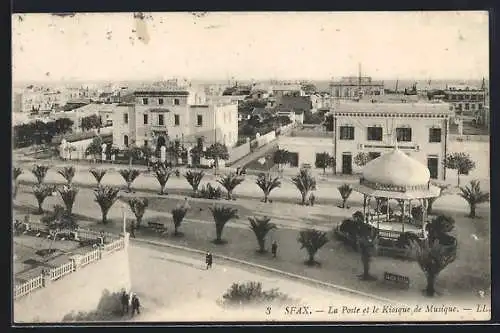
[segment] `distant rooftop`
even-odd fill
[[[402,114],[423,113],[441,115],[447,115],[451,116],[455,113],[449,110],[449,107],[447,103],[435,102],[437,103],[427,102],[405,103],[374,103],[361,101],[359,102],[348,102],[335,105],[333,112],[334,115],[338,115],[344,113],[366,113],[377,114],[375,113],[384,114]]]
[[[134,96],[187,96],[189,95],[189,91],[181,90],[174,90],[156,89],[153,88],[149,89],[142,89],[134,91]]]

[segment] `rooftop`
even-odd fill
[[[183,90],[176,91],[174,90],[156,90],[154,89],[142,90],[143,89],[134,91],[134,96],[184,96],[188,96],[190,92]]]
[[[404,114],[423,113],[441,115],[447,115],[451,116],[455,113],[449,110],[449,107],[447,103],[437,102],[433,103],[429,102],[401,103],[374,103],[361,101],[359,102],[348,102],[336,104],[333,111],[333,114],[346,113],[376,113],[389,114],[393,113],[398,114]]]

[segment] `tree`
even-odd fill
[[[43,184],[37,184],[33,186],[33,193],[38,203],[38,214],[42,214],[44,213],[43,206],[42,208],[43,203],[48,196],[52,195],[55,189],[55,186],[51,185]]]
[[[134,160],[135,161],[140,160],[143,155],[142,149],[134,144],[129,145],[125,150],[124,153],[125,157],[129,160],[129,167],[131,168]]]
[[[102,146],[103,142],[101,136],[96,136],[98,137],[93,138],[92,142],[88,145],[85,151],[85,156],[91,155],[93,156],[94,162],[101,157],[102,153]]]
[[[141,149],[141,153],[143,157],[146,161],[148,169],[149,170],[151,158],[152,157],[154,156],[154,151],[150,146],[144,145],[139,149]]]
[[[170,177],[173,172],[173,170],[162,165],[156,165],[154,169],[156,179],[160,185],[160,195],[161,195],[168,194],[164,192],[165,185],[166,185]]]
[[[435,282],[440,272],[456,259],[456,244],[449,246],[443,245],[437,240],[432,241],[428,238],[421,241],[411,240],[409,248],[411,254],[417,261],[420,267],[426,276],[427,282],[427,286],[425,290],[427,296],[432,297],[435,293]]]
[[[354,162],[357,166],[362,167],[364,166],[371,160],[369,154],[362,152],[357,153],[354,158]]]
[[[264,193],[264,197],[263,202],[267,203],[268,202],[268,198],[272,190],[281,186],[281,182],[278,177],[273,178],[270,174],[266,174],[262,173],[258,176],[256,183],[261,189]]]
[[[436,240],[440,241],[443,245],[450,245],[446,243],[449,241],[448,234],[454,229],[455,221],[451,216],[443,214],[439,214],[441,215],[436,216],[433,220],[426,224],[425,228],[431,243],[432,243]]]
[[[204,176],[205,175],[203,171],[194,171],[188,170],[184,176],[188,183],[189,183],[193,190],[195,195],[197,194],[199,185],[201,181]]]
[[[81,123],[80,127],[84,130],[97,129],[99,130],[102,126],[102,122],[100,117],[99,116],[94,114],[86,117],[81,118]]]
[[[147,198],[132,198],[127,201],[127,202],[130,208],[134,214],[136,218],[136,227],[140,229],[141,222],[149,203]]]
[[[107,170],[105,169],[99,169],[93,168],[88,171],[93,175],[97,182],[98,187],[99,186],[101,185],[101,181],[105,174],[106,174]]]
[[[229,154],[226,145],[216,142],[207,148],[205,152],[205,157],[208,159],[213,159],[215,164],[215,170],[217,170],[219,166],[219,161],[220,159],[225,160],[229,159]]]
[[[307,169],[301,169],[297,175],[292,178],[292,182],[297,188],[301,194],[302,199],[301,204],[304,206],[308,195],[311,191],[316,190],[316,181],[315,179],[310,173]]]
[[[42,184],[46,176],[47,172],[50,168],[49,166],[43,165],[34,165],[31,171],[32,173],[35,177],[37,181],[37,184]]]
[[[305,264],[312,265],[316,263],[314,257],[318,250],[322,247],[328,242],[327,233],[322,231],[319,231],[315,229],[304,229],[299,232],[298,242],[301,244],[301,249],[305,248],[308,253],[309,257]]]
[[[330,167],[334,168],[335,166],[335,158],[328,153],[327,152],[323,152],[316,155],[316,157],[315,166],[318,168],[322,168],[323,170],[323,174],[327,173],[326,172],[326,168]]]
[[[241,184],[244,180],[244,178],[235,174],[236,173],[230,173],[221,177],[216,181],[220,184],[226,189],[227,193],[227,199],[230,200],[232,199],[232,193],[237,186]]]
[[[127,185],[127,192],[132,192],[131,186],[134,181],[140,174],[140,170],[136,169],[132,169],[131,168],[127,169],[123,169],[119,170],[120,175],[122,176]]]
[[[75,175],[75,168],[72,166],[66,166],[59,170],[58,169],[58,174],[59,174],[66,180],[68,185],[71,184],[73,179]]]
[[[190,151],[190,155],[192,160],[192,164],[195,166],[198,166],[200,159],[203,154],[203,151],[201,147],[197,146],[194,146]]]
[[[109,210],[118,199],[119,189],[106,186],[100,186],[94,190],[95,200],[101,208],[102,216],[102,223],[105,224],[107,223],[107,214]]]
[[[53,211],[41,217],[40,221],[48,226],[50,230],[55,230],[56,232],[60,230],[76,230],[78,226],[74,218],[63,206],[59,205],[54,205]],[[56,238],[53,236],[52,241]]]
[[[249,217],[250,227],[254,233],[256,237],[258,242],[259,248],[258,253],[266,253],[265,244],[265,240],[268,233],[270,231],[277,228],[276,224],[270,222],[270,218],[266,216],[261,217]]]
[[[476,209],[477,205],[486,202],[490,201],[490,196],[489,192],[482,192],[480,186],[480,182],[476,180],[470,180],[469,186],[461,187],[460,188],[461,193],[458,194],[468,202],[470,209],[469,218],[476,218]]]
[[[180,226],[187,212],[187,207],[180,206],[182,207],[177,207],[175,208],[171,211],[174,225],[174,236],[178,236],[181,234],[177,231]]]
[[[66,212],[70,215],[72,214],[72,210],[76,196],[78,192],[78,188],[70,184],[66,184],[59,188],[58,191],[62,199],[66,209]]]
[[[466,175],[475,168],[475,162],[471,159],[469,154],[464,153],[453,153],[447,154],[444,160],[444,166],[449,169],[456,170],[457,174],[457,186],[460,186],[460,175]]]
[[[234,218],[238,218],[237,209],[215,205],[209,209],[212,213],[215,224],[216,230],[216,238],[213,242],[216,244],[222,244],[226,242],[221,238],[224,227],[228,221]]]
[[[337,188],[341,196],[342,200],[342,204],[340,208],[346,208],[346,204],[347,200],[351,194],[353,189],[352,188],[349,184],[343,184]]]
[[[427,213],[428,215],[432,214],[433,203],[439,198],[443,195],[445,194],[445,189],[446,191],[449,187],[449,185],[447,184],[432,184],[434,185],[438,187],[439,187],[440,191],[438,196],[436,197],[428,198],[427,201]]]
[[[21,168],[17,167],[13,168],[13,179],[14,183],[13,190],[13,194],[14,198],[16,197],[18,185],[18,181],[17,180],[19,176],[23,173],[23,170]]]
[[[283,165],[289,163],[290,159],[290,154],[288,150],[284,149],[279,149],[277,150],[276,150],[273,156],[274,163],[277,164],[279,169],[281,170]]]

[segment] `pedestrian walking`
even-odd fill
[[[122,311],[122,315],[124,315],[129,312],[129,296],[124,289],[122,292],[121,299]]]
[[[271,250],[273,257],[275,258],[277,254],[278,245],[276,240],[275,239],[272,243]]]
[[[310,206],[314,206],[314,205],[316,198],[314,194],[315,193],[311,193],[309,197],[309,200]]]
[[[206,266],[207,264],[206,268],[207,270],[212,267],[213,259],[213,257],[211,253],[209,251],[206,255]]]
[[[132,317],[137,311],[137,314],[140,314],[140,301],[137,295],[134,293],[132,296],[131,302],[132,308]]]

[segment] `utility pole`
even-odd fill
[[[359,63],[358,66],[358,100],[361,99],[361,63]]]

